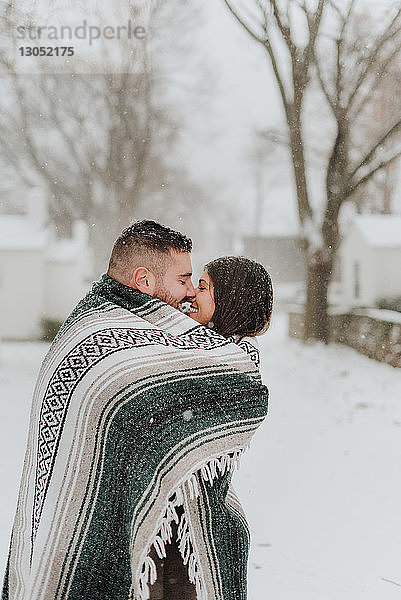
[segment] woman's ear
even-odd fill
[[[133,272],[130,283],[130,287],[137,289],[142,292],[150,295],[154,295],[156,281],[155,276],[145,267],[139,267]]]

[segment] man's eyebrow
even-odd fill
[[[190,277],[192,276],[192,272],[184,274],[179,274],[178,277]]]

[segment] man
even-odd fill
[[[174,535],[192,587],[185,600],[196,592],[197,600],[245,600],[248,533],[238,501],[229,488],[233,466],[267,412],[267,392],[254,365],[236,345],[176,310],[183,301],[193,299],[190,258],[191,240],[152,221],[141,221],[124,230],[114,246],[107,275],[103,275],[62,326],[41,367],[34,394],[26,455],[2,596],[3,600],[148,600],[151,586],[163,576],[154,561],[155,553],[161,562]]]
[[[191,279],[192,275],[192,267],[189,253],[192,249],[192,241],[180,233],[171,230],[153,221],[141,221],[125,229],[115,243],[112,252],[107,274],[121,283],[157,298],[177,309],[183,302],[194,301],[194,290]],[[196,600],[195,587],[188,581],[187,570],[183,564],[174,540],[166,548],[166,558],[161,561],[153,549],[151,556],[157,567],[158,578],[150,592],[151,600],[160,600],[170,597],[171,588],[179,589],[181,600]]]

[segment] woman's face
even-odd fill
[[[192,311],[190,312],[189,316],[201,324],[205,325],[211,321],[215,310],[214,293],[213,285],[206,269],[200,278],[197,289],[195,287],[195,299],[191,306]]]

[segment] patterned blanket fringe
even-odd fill
[[[184,565],[188,565],[188,571],[189,581],[195,585],[197,594],[197,600],[207,600],[202,584],[199,561],[195,551],[185,509],[180,519],[175,508],[183,506],[184,502],[183,488],[187,487],[191,501],[200,495],[196,476],[193,472],[172,495],[168,500],[165,512],[162,518],[160,527],[151,544],[161,559],[166,557],[165,544],[171,542],[172,534],[171,522],[174,521],[178,525],[177,534],[178,546]],[[228,471],[238,469],[243,449],[237,449],[219,457],[214,457],[201,466],[197,472],[212,485],[219,475],[223,475]],[[139,580],[139,594],[141,600],[148,600],[150,596],[149,585],[153,585],[157,578],[156,564],[148,554],[143,563]]]

